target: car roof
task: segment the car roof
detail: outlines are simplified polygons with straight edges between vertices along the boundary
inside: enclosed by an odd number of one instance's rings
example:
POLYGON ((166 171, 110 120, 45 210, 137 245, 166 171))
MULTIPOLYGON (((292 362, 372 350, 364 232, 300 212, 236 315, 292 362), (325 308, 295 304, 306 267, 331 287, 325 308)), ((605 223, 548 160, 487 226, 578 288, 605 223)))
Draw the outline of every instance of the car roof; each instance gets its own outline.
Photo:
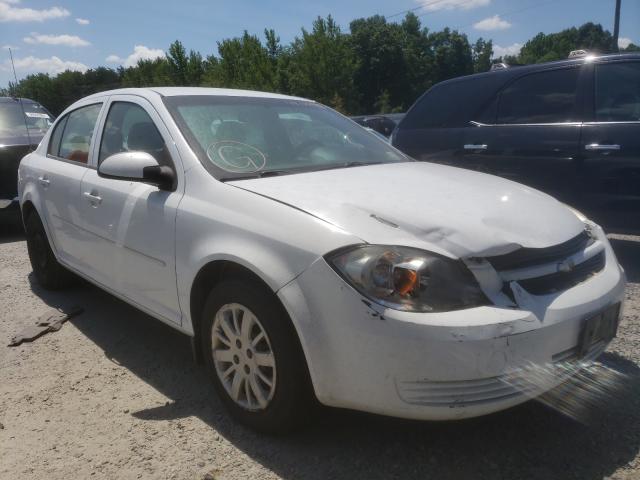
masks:
POLYGON ((148 87, 146 88, 128 88, 105 91, 94 94, 83 99, 88 99, 120 94, 128 94, 141 96, 147 98, 161 96, 161 97, 184 96, 217 96, 240 97, 266 98, 305 101, 312 102, 312 100, 299 97, 284 95, 276 93, 236 89, 216 88, 194 87, 148 87))
POLYGON ((438 85, 460 81, 464 81, 482 77, 490 77, 495 78, 498 83, 504 81, 508 78, 521 75, 521 74, 552 69, 565 66, 578 65, 589 63, 604 63, 612 61, 625 60, 640 60, 640 53, 611 54, 601 55, 587 53, 587 55, 559 60, 535 64, 521 65, 513 65, 506 68, 485 72, 453 78, 439 83, 438 85))
POLYGON ((0 103, 15 103, 19 101, 21 101, 25 103, 37 104, 39 103, 35 101, 27 98, 7 97, 0 97, 0 103))

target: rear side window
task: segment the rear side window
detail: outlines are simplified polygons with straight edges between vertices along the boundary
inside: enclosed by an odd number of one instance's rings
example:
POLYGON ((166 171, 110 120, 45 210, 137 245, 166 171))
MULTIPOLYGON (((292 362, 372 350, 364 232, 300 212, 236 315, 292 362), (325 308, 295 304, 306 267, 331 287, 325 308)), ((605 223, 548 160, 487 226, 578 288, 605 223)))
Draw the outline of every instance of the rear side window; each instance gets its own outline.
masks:
POLYGON ((88 163, 89 151, 97 120, 102 104, 94 104, 74 110, 65 116, 56 126, 51 136, 49 147, 49 153, 55 156, 65 159, 85 164, 88 163))
POLYGON ((497 115, 497 123, 503 124, 565 123, 578 120, 576 110, 578 77, 580 72, 579 68, 572 68, 531 74, 517 79, 503 90, 500 96, 497 115))
POLYGON ((143 151, 153 156, 159 164, 171 166, 171 159, 164 141, 153 121, 145 110, 137 104, 126 102, 114 102, 110 108, 106 121, 100 147, 99 162, 111 155, 122 152, 135 151, 143 151))
POLYGON ((400 128, 405 129, 439 128, 448 127, 462 127, 467 125, 469 121, 476 120, 475 115, 485 106, 501 85, 501 78, 491 73, 483 76, 466 78, 436 85, 417 101, 400 124, 400 128))
POLYGON ((596 64, 595 111, 596 121, 603 122, 615 122, 640 121, 640 62, 630 62, 626 63, 596 64))

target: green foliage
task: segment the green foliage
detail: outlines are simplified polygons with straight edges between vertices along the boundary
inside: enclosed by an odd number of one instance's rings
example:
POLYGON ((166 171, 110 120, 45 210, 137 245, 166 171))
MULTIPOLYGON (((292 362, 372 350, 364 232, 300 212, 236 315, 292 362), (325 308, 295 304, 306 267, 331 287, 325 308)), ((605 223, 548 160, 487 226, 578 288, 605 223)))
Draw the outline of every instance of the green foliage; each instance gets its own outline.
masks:
POLYGON ((246 30, 242 37, 224 40, 218 43, 218 50, 220 57, 211 70, 207 78, 211 85, 233 88, 249 89, 267 91, 275 91, 277 83, 277 57, 280 51, 279 40, 272 31, 265 31, 267 38, 267 47, 263 45, 257 36, 250 35, 246 30))
POLYGON ((557 33, 549 34, 540 33, 525 43, 514 63, 512 58, 507 59, 513 63, 530 64, 556 60, 565 59, 572 50, 584 49, 596 53, 604 53, 612 51, 613 38, 610 32, 604 30, 601 25, 588 22, 578 28, 573 27, 557 33))
POLYGON ((354 83, 354 74, 356 70, 356 59, 347 35, 343 33, 330 15, 326 19, 319 17, 314 21, 311 33, 302 28, 302 37, 297 37, 293 42, 288 52, 287 73, 288 84, 291 94, 311 98, 345 112, 353 111, 357 106, 356 89, 354 83))
MULTIPOLYGON (((188 49, 178 40, 169 45, 166 56, 152 60, 141 60, 134 66, 115 70, 101 67, 83 73, 67 71, 54 76, 43 74, 30 75, 0 94, 12 94, 37 100, 56 114, 60 113, 67 105, 91 93, 122 87, 181 85, 239 88, 278 92, 311 98, 349 114, 404 111, 426 90, 436 83, 449 78, 488 70, 492 62, 492 41, 480 38, 471 45, 466 35, 446 28, 438 32, 430 32, 412 12, 400 22, 390 22, 380 15, 352 20, 348 33, 342 31, 331 16, 317 18, 309 31, 305 29, 288 45, 283 45, 273 29, 264 29, 264 41, 245 31, 242 36, 217 42, 217 54, 204 57, 198 52, 188 49)), ((554 34, 539 34, 525 43, 518 56, 494 60, 509 63, 533 63, 566 58, 570 50, 585 49, 597 52, 611 51, 613 36, 600 25, 587 23, 577 28, 570 28, 554 34)), ((640 46, 630 44, 624 52, 640 51, 640 46)))

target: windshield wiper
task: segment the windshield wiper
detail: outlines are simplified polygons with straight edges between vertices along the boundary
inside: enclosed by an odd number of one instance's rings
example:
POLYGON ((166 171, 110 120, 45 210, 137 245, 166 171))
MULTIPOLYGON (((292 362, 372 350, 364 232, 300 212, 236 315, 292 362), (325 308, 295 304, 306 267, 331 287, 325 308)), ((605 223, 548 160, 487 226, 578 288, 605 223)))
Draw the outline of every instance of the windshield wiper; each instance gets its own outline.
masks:
POLYGON ((265 171, 257 172, 245 175, 241 175, 230 177, 224 177, 219 180, 223 182, 229 181, 242 180, 260 178, 268 177, 273 176, 284 175, 282 174, 292 173, 292 170, 269 170, 265 171))

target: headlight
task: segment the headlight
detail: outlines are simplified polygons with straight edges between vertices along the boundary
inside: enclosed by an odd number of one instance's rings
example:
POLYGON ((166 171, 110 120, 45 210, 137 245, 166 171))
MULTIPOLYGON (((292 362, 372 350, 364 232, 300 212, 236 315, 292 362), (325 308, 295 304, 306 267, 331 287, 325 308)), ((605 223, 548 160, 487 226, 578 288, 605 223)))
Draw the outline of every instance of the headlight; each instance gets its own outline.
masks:
POLYGON ((394 309, 415 312, 442 312, 489 304, 488 300, 481 290, 475 278, 461 261, 455 261, 433 253, 409 247, 363 245, 340 250, 326 256, 329 263, 342 277, 362 294, 375 302, 394 309))

